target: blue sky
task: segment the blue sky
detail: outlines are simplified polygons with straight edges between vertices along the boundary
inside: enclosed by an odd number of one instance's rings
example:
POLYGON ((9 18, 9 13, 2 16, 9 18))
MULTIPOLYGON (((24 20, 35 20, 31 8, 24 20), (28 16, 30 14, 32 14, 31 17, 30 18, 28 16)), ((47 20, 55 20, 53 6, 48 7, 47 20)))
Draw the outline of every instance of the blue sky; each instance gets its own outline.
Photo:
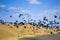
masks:
MULTIPOLYGON (((22 21, 22 18, 28 19, 27 18, 27 16, 25 15, 24 16, 20 18, 18 18, 19 13, 20 14, 26 14, 27 13, 31 15, 31 18, 38 21, 39 18, 41 21, 44 16, 48 16, 46 17, 50 20, 54 20, 54 16, 53 18, 54 15, 60 16, 60 0, 0 0, 0 19, 2 19, 6 21, 16 21, 14 20, 22 21), (8 16, 12 15, 14 17, 11 18, 8 16), (8 11, 7 12, 7 10, 8 10, 8 11)), ((57 17, 57 21, 60 21, 58 19, 57 17)))

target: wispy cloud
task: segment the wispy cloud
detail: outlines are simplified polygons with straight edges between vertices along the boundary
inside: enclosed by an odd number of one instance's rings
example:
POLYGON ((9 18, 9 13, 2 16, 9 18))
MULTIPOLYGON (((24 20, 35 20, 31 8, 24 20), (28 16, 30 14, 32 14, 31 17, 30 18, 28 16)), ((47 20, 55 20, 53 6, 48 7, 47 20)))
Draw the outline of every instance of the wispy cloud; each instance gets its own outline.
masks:
POLYGON ((18 8, 14 7, 9 7, 8 9, 12 10, 16 10, 18 8))
POLYGON ((59 8, 57 9, 53 9, 45 10, 35 15, 40 16, 42 17, 43 16, 50 16, 48 15, 52 16, 50 15, 55 15, 60 13, 60 9, 59 8))
POLYGON ((12 6, 7 9, 12 10, 22 10, 24 8, 18 7, 16 7, 12 6))
POLYGON ((13 16, 17 16, 21 13, 22 14, 31 14, 31 11, 27 9, 21 8, 17 8, 17 7, 14 9, 13 7, 12 10, 17 10, 19 11, 15 13, 14 12, 13 16))
POLYGON ((60 6, 59 6, 55 9, 60 9, 60 6))
POLYGON ((44 11, 40 13, 45 14, 53 14, 60 13, 60 6, 58 7, 57 7, 53 9, 48 10, 44 10, 44 11))
POLYGON ((0 7, 6 7, 6 5, 0 5, 0 7))
POLYGON ((17 13, 13 14, 13 16, 20 16, 18 15, 20 14, 17 13))
POLYGON ((30 13, 30 10, 22 9, 21 12, 24 13, 30 13))
POLYGON ((53 10, 44 10, 43 14, 54 14, 58 12, 59 11, 55 9, 53 10))
POLYGON ((28 0, 29 4, 41 4, 43 3, 37 0, 28 0))

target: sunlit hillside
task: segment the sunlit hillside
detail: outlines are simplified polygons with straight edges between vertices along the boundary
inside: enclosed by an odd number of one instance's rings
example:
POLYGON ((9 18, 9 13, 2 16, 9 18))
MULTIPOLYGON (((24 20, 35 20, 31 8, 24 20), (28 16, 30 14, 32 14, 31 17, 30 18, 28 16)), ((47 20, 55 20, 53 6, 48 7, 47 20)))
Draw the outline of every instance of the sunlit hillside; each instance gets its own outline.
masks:
POLYGON ((28 24, 21 25, 23 24, 18 25, 18 27, 14 26, 14 24, 5 23, 5 24, 0 23, 0 40, 17 40, 17 38, 26 36, 30 36, 41 35, 50 34, 54 34, 58 33, 59 30, 60 32, 60 29, 58 28, 48 28, 41 26, 36 26, 28 24))
POLYGON ((59 39, 60 35, 60 0, 0 0, 0 40, 60 40, 60 37, 59 39))

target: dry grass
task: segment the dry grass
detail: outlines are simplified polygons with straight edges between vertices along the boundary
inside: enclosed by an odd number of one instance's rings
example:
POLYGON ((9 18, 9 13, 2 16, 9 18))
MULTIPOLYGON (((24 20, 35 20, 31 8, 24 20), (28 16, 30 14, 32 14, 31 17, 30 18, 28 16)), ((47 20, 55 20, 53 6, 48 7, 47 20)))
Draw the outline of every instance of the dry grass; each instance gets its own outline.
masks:
MULTIPOLYGON (((17 40, 18 37, 21 37, 31 35, 41 35, 50 34, 50 32, 53 32, 55 35, 57 33, 57 29, 55 28, 49 28, 45 29, 47 28, 41 26, 41 27, 38 28, 38 27, 28 24, 24 25, 19 25, 18 24, 19 28, 15 28, 17 27, 13 25, 15 24, 1 24, 0 22, 0 39, 3 40, 17 40)), ((60 30, 60 29, 59 28, 59 30, 60 30)))

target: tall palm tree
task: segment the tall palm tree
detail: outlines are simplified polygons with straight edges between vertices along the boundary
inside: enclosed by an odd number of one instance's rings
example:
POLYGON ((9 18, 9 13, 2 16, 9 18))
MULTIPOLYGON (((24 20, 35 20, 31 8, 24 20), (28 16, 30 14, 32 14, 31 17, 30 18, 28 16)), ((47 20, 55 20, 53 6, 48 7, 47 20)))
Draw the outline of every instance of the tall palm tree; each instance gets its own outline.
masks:
POLYGON ((23 20, 25 24, 26 24, 26 20, 23 20))
POLYGON ((45 20, 48 21, 48 19, 45 20))
POLYGON ((1 23, 3 21, 1 20, 0 20, 1 23))
POLYGON ((19 19, 22 15, 24 14, 19 14, 19 19))
POLYGON ((18 21, 19 20, 14 21, 17 23, 18 21))
POLYGON ((42 19, 45 20, 46 20, 46 16, 42 19))
POLYGON ((49 24, 47 24, 46 27, 49 27, 49 24))
POLYGON ((60 15, 59 18, 60 20, 60 15))
POLYGON ((39 19, 38 25, 41 26, 41 21, 39 19))
POLYGON ((18 25, 17 22, 14 22, 14 27, 15 25, 18 29, 18 25))
POLYGON ((59 24, 59 22, 55 23, 58 24, 59 24))
POLYGON ((1 23, 4 24, 5 24, 4 20, 0 20, 1 23))
POLYGON ((54 23, 55 28, 58 23, 59 25, 59 22, 56 22, 56 20, 53 21, 54 23))
POLYGON ((33 21, 33 19, 29 20, 32 21, 33 21))
POLYGON ((47 20, 46 15, 43 19, 44 21, 48 21, 48 18, 47 20))
POLYGON ((36 23, 36 20, 34 20, 33 24, 35 27, 36 23))
POLYGON ((56 14, 55 16, 54 14, 54 18, 57 18, 56 14))
POLYGON ((47 23, 43 21, 44 25, 45 24, 47 23))
POLYGON ((30 20, 29 24, 32 25, 33 23, 32 24, 33 19, 30 19, 30 20))
POLYGON ((27 13, 28 14, 24 14, 27 15, 28 21, 29 24, 31 15, 27 13))
POLYGON ((12 17, 11 15, 10 17, 12 17))
POLYGON ((49 23, 51 26, 52 28, 53 26, 53 21, 49 21, 49 23))

